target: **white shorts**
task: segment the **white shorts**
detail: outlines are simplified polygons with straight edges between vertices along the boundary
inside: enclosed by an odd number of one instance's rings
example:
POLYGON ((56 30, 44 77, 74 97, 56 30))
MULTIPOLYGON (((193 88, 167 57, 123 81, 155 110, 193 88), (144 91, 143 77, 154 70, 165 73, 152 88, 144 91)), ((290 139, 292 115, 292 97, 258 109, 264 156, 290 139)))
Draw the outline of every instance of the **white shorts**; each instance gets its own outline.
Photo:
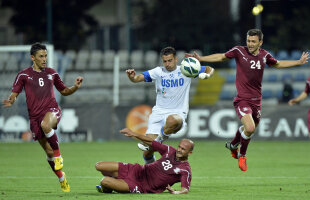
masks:
POLYGON ((165 125, 167 117, 170 115, 174 114, 178 114, 182 119, 183 120, 182 127, 176 134, 180 132, 182 132, 186 130, 186 123, 187 113, 179 112, 167 112, 167 110, 160 110, 158 109, 154 110, 153 108, 151 115, 149 116, 148 123, 148 127, 146 133, 147 134, 155 134, 159 135, 161 132, 162 127, 165 125))

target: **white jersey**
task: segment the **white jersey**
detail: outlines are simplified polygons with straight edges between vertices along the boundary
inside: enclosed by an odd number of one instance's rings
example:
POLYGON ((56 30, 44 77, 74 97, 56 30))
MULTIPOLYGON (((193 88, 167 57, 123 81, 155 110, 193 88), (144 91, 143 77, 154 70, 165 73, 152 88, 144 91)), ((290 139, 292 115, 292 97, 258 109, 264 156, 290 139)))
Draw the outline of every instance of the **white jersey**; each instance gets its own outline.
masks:
POLYGON ((156 91, 157 95, 156 100, 156 104, 153 108, 153 110, 161 109, 165 109, 165 110, 169 109, 170 112, 182 112, 185 114, 187 114, 189 107, 189 93, 191 81, 191 78, 187 77, 182 74, 180 70, 180 66, 177 66, 174 71, 169 71, 163 66, 159 66, 155 68, 144 72, 143 72, 146 82, 152 82, 152 80, 155 80, 156 91))

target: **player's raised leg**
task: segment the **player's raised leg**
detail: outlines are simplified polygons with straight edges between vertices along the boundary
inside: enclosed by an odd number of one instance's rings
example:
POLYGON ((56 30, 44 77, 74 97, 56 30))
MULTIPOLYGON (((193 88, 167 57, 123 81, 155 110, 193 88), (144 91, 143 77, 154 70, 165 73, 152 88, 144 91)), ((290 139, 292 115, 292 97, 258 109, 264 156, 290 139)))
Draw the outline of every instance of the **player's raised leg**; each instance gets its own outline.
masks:
MULTIPOLYGON (((156 161, 155 154, 154 156, 154 151, 152 151, 152 149, 147 145, 143 143, 138 143, 138 147, 142 150, 144 151, 143 154, 143 158, 145 162, 145 164, 148 164, 153 162, 156 161)), ((147 134, 145 135, 153 139, 154 140, 159 136, 156 134, 147 134)))
POLYGON ((226 142, 225 147, 231 151, 231 154, 233 158, 238 159, 238 155, 239 149, 238 151, 238 146, 240 143, 241 136, 241 132, 243 132, 244 128, 243 124, 242 126, 240 126, 238 130, 236 132, 235 136, 231 142, 226 142))
POLYGON ((159 135, 158 136, 155 140, 162 143, 164 140, 168 139, 171 134, 174 134, 178 132, 182 127, 183 123, 183 119, 177 114, 172 114, 167 117, 165 124, 162 128, 159 135))
POLYGON ((45 151, 47 156, 47 160, 51 168, 59 179, 60 184, 63 192, 70 192, 70 187, 67 180, 65 173, 61 170, 55 170, 54 155, 53 149, 51 147, 49 143, 48 143, 46 138, 42 138, 38 140, 41 146, 44 150, 45 151))
POLYGON ((100 161, 102 162, 97 162, 95 166, 96 170, 99 171, 105 176, 115 177, 115 179, 118 175, 119 162, 118 164, 118 162, 110 161, 112 162, 108 161, 100 161))
POLYGON ((54 129, 55 128, 57 127, 58 120, 59 116, 57 116, 57 113, 51 112, 47 112, 44 117, 41 123, 41 127, 43 131, 44 132, 48 142, 50 145, 53 151, 55 167, 55 170, 59 170, 63 168, 63 159, 61 156, 58 142, 58 138, 56 133, 54 129))
POLYGON ((246 156, 246 152, 251 139, 251 135, 254 133, 256 126, 251 114, 247 114, 242 117, 241 122, 242 122, 244 126, 244 130, 241 132, 240 143, 241 144, 239 156, 239 167, 242 171, 246 171, 247 169, 246 156))
POLYGON ((128 184, 124 181, 120 179, 116 179, 118 175, 119 163, 117 162, 113 162, 103 161, 101 162, 97 162, 95 167, 97 171, 100 171, 105 177, 101 180, 100 185, 97 185, 96 188, 99 192, 107 193, 111 193, 114 190, 118 192, 129 192, 129 188, 128 184))

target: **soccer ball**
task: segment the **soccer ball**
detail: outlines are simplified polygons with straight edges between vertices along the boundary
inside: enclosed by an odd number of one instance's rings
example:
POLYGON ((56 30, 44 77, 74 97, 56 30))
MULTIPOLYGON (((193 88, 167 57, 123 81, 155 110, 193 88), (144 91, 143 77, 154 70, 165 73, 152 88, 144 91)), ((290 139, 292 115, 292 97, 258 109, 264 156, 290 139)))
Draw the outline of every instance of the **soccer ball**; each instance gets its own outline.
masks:
POLYGON ((181 67, 180 67, 182 74, 188 77, 194 77, 198 76, 199 73, 201 69, 201 67, 200 63, 196 58, 192 57, 188 57, 184 59, 183 60, 181 63, 181 67))

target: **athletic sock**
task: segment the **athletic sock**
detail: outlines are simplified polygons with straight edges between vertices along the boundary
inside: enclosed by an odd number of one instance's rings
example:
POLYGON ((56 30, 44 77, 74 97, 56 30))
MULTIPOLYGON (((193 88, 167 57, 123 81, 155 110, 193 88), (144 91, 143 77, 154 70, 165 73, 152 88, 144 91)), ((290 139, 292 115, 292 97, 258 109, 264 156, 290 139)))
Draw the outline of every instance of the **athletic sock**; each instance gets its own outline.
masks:
POLYGON ((155 162, 156 160, 154 153, 153 153, 151 157, 148 158, 144 156, 144 153, 143 155, 143 159, 144 157, 145 164, 149 164, 155 162))
POLYGON ((236 132, 235 136, 231 142, 231 148, 235 149, 240 143, 241 134, 243 127, 244 126, 240 126, 236 132))
POLYGON ((48 158, 47 156, 47 160, 50 166, 56 175, 59 179, 62 177, 63 177, 62 171, 60 170, 55 171, 54 167, 55 165, 54 161, 54 157, 52 158, 48 158))
POLYGON ((58 143, 58 139, 57 135, 53 129, 47 134, 46 133, 46 137, 48 142, 53 150, 54 154, 55 157, 59 157, 60 156, 60 152, 58 143))
POLYGON ((246 154, 246 153, 248 146, 249 142, 250 144, 251 137, 245 135, 244 132, 244 130, 241 134, 240 142, 241 140, 240 154, 241 156, 245 156, 246 154))
POLYGON ((165 134, 162 126, 160 133, 155 140, 156 141, 161 143, 170 137, 168 136, 170 135, 165 134))

